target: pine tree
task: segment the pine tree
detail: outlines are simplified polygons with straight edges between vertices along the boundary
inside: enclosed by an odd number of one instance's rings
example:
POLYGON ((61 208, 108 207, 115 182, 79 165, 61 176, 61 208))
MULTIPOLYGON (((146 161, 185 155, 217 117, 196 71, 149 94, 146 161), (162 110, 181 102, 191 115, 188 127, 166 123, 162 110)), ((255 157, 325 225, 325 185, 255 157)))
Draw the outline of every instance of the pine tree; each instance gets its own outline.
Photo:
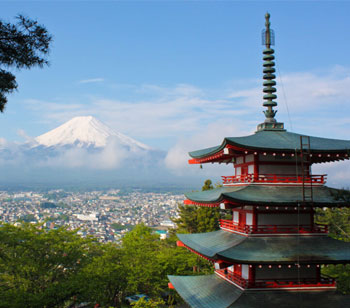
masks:
MULTIPOLYGON (((26 68, 27 69, 37 66, 42 67, 48 64, 48 61, 44 58, 49 52, 49 48, 52 38, 45 28, 36 21, 20 15, 16 17, 18 23, 14 24, 6 22, 0 20, 0 66, 8 68, 11 67, 18 69, 26 68)), ((0 111, 3 112, 7 101, 6 95, 13 92, 18 87, 15 76, 10 72, 0 68, 0 111)))
MULTIPOLYGON (((219 229, 218 221, 220 217, 220 213, 218 208, 202 207, 198 207, 190 205, 178 205, 179 218, 172 220, 177 224, 177 228, 179 233, 196 233, 209 232, 214 231, 219 229)), ((204 186, 202 187, 202 191, 210 190, 214 189, 212 181, 208 179, 204 182, 204 186)))

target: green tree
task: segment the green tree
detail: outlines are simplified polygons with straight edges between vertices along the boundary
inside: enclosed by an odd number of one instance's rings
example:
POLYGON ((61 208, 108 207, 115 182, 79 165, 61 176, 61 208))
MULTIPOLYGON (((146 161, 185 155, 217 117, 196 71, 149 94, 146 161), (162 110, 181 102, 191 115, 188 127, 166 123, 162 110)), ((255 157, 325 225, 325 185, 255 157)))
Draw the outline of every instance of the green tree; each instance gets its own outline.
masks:
POLYGON ((140 298, 137 302, 133 303, 132 302, 132 307, 137 308, 156 308, 161 307, 165 304, 163 300, 159 299, 153 299, 147 300, 144 298, 140 298))
POLYGON ((213 268, 212 263, 202 258, 186 249, 182 247, 177 247, 176 243, 178 239, 175 234, 172 234, 169 239, 161 242, 161 250, 158 257, 160 263, 163 271, 164 287, 168 281, 167 275, 191 275, 200 273, 201 274, 209 274, 213 273, 213 268))
POLYGON ((100 253, 94 257, 91 261, 80 273, 81 288, 81 299, 87 302, 96 303, 103 307, 107 307, 111 306, 116 307, 120 305, 127 286, 126 275, 126 268, 122 262, 123 260, 122 256, 123 252, 119 247, 113 244, 102 244, 101 247, 100 253))
MULTIPOLYGON (((328 224, 329 234, 330 236, 336 239, 348 242, 350 242, 350 208, 343 207, 345 208, 320 208, 316 209, 316 214, 315 219, 317 223, 324 224, 328 224)), ((343 293, 350 294, 350 266, 348 265, 345 266, 341 265, 330 265, 327 267, 322 267, 322 274, 332 277, 337 279, 337 289, 343 293)), ((336 200, 346 201, 350 205, 350 190, 342 189, 333 194, 336 200)))
POLYGON ((138 293, 144 293, 150 295, 156 295, 162 290, 162 281, 161 276, 162 270, 161 265, 157 261, 161 246, 159 236, 153 233, 151 228, 148 227, 143 224, 139 224, 131 231, 124 236, 122 240, 123 261, 121 262, 125 265, 127 286, 126 291, 131 294, 138 293))
MULTIPOLYGON (((28 69, 35 66, 42 67, 49 63, 45 58, 49 51, 49 48, 52 38, 44 27, 40 25, 36 21, 20 15, 16 17, 18 23, 14 24, 6 22, 0 20, 0 65, 3 67, 13 67, 17 69, 27 68, 28 69)), ((10 72, 0 68, 0 111, 3 112, 7 101, 6 95, 14 91, 18 87, 15 76, 10 72)))
POLYGON ((77 235, 75 231, 70 231, 64 228, 53 230, 43 229, 41 225, 23 224, 19 226, 14 226, 7 223, 0 226, 0 292, 1 296, 0 307, 61 307, 67 302, 71 301, 75 296, 79 295, 81 282, 79 273, 90 261, 97 247, 92 239, 84 239, 77 235))
POLYGON ((198 227, 197 214, 197 210, 198 210, 195 206, 187 205, 180 205, 179 203, 178 208, 178 214, 179 218, 173 219, 173 222, 175 222, 177 226, 177 232, 180 233, 197 233, 198 227))
MULTIPOLYGON (((179 205, 178 210, 179 218, 173 220, 177 225, 177 229, 178 233, 196 233, 209 232, 214 231, 219 229, 220 210, 217 208, 187 205, 179 205)), ((204 182, 204 186, 202 187, 202 191, 212 190, 213 188, 212 181, 208 179, 204 182)))
POLYGON ((212 181, 209 179, 208 179, 204 182, 204 186, 202 187, 202 191, 210 190, 214 188, 212 184, 212 181))

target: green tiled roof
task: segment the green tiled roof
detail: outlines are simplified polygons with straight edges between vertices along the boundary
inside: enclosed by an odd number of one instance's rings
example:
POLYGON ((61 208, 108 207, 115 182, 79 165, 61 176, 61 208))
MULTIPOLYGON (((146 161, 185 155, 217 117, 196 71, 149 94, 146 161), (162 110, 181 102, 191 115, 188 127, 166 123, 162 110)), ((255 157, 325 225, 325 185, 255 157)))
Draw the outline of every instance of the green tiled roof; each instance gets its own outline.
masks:
POLYGON ((242 295, 242 291, 214 274, 215 275, 191 276, 168 276, 169 280, 180 295, 191 307, 200 308, 224 308, 228 307, 242 295))
MULTIPOLYGON (((244 149, 268 151, 270 150, 275 151, 294 152, 296 149, 300 151, 300 137, 302 135, 285 131, 259 131, 252 135, 241 137, 228 137, 224 139, 221 145, 196 151, 190 152, 189 155, 193 158, 202 158, 216 153, 223 149, 227 144, 239 147, 244 149)), ((346 152, 350 150, 350 140, 344 140, 315 137, 310 136, 310 150, 317 153, 326 152, 346 152)))
POLYGON ((232 284, 215 275, 197 276, 168 276, 170 281, 173 285, 181 297, 193 308, 273 308, 277 307, 290 308, 344 308, 350 306, 350 296, 341 295, 334 291, 287 291, 283 290, 273 291, 243 291, 239 289, 232 284))
MULTIPOLYGON (((302 200, 302 186, 270 186, 249 184, 245 186, 227 186, 205 191, 193 192, 185 194, 186 198, 192 201, 202 203, 213 203, 222 202, 224 199, 235 203, 256 205, 295 205, 302 200)), ((338 200, 335 196, 338 194, 339 190, 323 186, 313 186, 313 206, 344 206, 346 202, 338 200)))
POLYGON ((196 251, 210 258, 216 257, 216 254, 226 250, 238 244, 246 239, 246 237, 235 234, 221 230, 212 232, 192 234, 177 234, 179 240, 196 251))
POLYGON ((327 236, 295 236, 253 237, 247 237, 237 234, 221 230, 215 232, 192 234, 177 234, 178 238, 187 246, 193 249, 204 256, 215 259, 220 259, 243 263, 289 263, 298 261, 306 263, 331 263, 335 262, 340 263, 350 261, 350 243, 336 240, 327 236))

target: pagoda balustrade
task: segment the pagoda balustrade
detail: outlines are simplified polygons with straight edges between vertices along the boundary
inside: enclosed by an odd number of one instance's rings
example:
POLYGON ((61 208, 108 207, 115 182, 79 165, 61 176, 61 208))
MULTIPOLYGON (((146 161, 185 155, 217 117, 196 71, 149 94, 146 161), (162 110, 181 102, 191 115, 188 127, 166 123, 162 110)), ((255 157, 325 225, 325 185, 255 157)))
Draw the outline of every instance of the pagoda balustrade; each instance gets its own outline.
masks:
POLYGON ((325 278, 321 277, 318 279, 312 278, 290 279, 257 279, 253 280, 245 279, 240 276, 239 275, 224 269, 216 270, 215 272, 226 279, 245 289, 250 288, 292 288, 305 287, 309 288, 330 287, 335 287, 336 283, 335 279, 331 278, 325 278))
POLYGON ((287 175, 265 174, 243 174, 245 175, 226 176, 222 176, 223 185, 227 185, 228 186, 233 184, 246 183, 253 183, 288 184, 309 184, 322 185, 326 183, 326 175, 312 175, 308 176, 294 175, 287 175))
POLYGON ((248 234, 284 234, 307 233, 328 233, 328 226, 326 225, 315 224, 313 225, 260 225, 255 225, 239 224, 235 223, 231 220, 220 219, 220 228, 230 231, 235 231, 248 234))

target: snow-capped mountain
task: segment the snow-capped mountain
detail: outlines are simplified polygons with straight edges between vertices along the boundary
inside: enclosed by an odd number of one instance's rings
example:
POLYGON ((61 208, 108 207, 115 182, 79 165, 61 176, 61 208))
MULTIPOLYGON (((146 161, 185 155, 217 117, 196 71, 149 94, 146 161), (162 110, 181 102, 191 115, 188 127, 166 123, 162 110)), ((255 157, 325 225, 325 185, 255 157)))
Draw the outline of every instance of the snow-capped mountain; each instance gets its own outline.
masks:
POLYGON ((54 184, 81 185, 78 183, 91 183, 92 185, 124 183, 135 185, 147 185, 152 182, 162 183, 168 181, 167 172, 164 167, 164 160, 166 155, 164 151, 154 149, 142 143, 112 129, 91 116, 76 117, 56 128, 31 140, 24 143, 13 143, 0 139, 0 166, 2 173, 0 180, 0 186, 10 183, 27 185, 37 183, 44 186, 54 184))
POLYGON ((88 147, 93 147, 98 148, 105 147, 109 141, 113 139, 115 141, 119 144, 133 151, 138 150, 151 150, 150 147, 123 134, 120 133, 113 130, 92 116, 81 116, 79 117, 75 117, 58 127, 50 131, 35 138, 37 144, 34 146, 57 147, 65 146, 88 147))

